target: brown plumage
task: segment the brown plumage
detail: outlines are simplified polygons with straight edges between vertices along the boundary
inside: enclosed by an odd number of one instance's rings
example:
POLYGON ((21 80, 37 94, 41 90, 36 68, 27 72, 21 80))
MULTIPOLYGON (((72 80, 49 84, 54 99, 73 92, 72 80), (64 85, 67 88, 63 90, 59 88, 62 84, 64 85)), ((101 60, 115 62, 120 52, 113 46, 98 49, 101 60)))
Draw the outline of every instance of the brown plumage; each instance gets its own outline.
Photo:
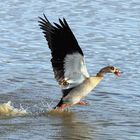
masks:
POLYGON ((66 20, 63 17, 63 20, 59 19, 60 24, 54 23, 54 25, 51 24, 48 20, 44 14, 44 18, 39 17, 39 25, 40 27, 43 31, 45 37, 48 43, 49 49, 50 47, 52 57, 51 61, 54 73, 55 78, 60 86, 62 90, 63 95, 58 104, 56 105, 55 110, 63 110, 65 107, 74 105, 79 103, 82 104, 87 103, 81 101, 82 98, 88 95, 88 93, 96 87, 100 82, 103 78, 106 73, 113 73, 118 76, 120 75, 120 70, 117 68, 113 66, 109 66, 105 67, 99 71, 96 75, 97 76, 89 76, 87 69, 85 64, 84 55, 77 41, 68 24, 66 20))

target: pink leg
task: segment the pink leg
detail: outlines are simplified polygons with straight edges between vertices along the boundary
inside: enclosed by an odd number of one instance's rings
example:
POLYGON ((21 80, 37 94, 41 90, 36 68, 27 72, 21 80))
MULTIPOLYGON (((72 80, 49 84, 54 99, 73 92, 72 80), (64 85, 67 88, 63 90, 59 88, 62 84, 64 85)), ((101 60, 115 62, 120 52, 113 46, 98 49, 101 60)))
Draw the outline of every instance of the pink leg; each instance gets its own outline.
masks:
POLYGON ((60 107, 61 110, 65 110, 64 109, 67 105, 66 104, 62 104, 60 107))
POLYGON ((53 110, 57 111, 62 111, 66 108, 65 107, 69 106, 66 104, 62 104, 61 106, 56 108, 56 109, 53 110))
POLYGON ((90 103, 85 101, 81 101, 76 104, 78 104, 83 105, 88 104, 90 103))

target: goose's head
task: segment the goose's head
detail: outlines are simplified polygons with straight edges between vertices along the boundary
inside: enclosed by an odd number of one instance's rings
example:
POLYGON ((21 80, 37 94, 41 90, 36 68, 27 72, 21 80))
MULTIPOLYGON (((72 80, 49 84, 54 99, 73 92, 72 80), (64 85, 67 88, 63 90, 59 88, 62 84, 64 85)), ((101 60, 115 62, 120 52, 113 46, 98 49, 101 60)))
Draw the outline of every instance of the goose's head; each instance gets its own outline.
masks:
POLYGON ((104 76, 104 74, 109 73, 113 73, 117 76, 121 76, 121 72, 117 67, 113 66, 107 66, 103 68, 98 72, 100 73, 97 73, 97 76, 104 76))
POLYGON ((108 66, 109 73, 113 73, 117 76, 121 76, 121 72, 117 67, 113 66, 108 66))

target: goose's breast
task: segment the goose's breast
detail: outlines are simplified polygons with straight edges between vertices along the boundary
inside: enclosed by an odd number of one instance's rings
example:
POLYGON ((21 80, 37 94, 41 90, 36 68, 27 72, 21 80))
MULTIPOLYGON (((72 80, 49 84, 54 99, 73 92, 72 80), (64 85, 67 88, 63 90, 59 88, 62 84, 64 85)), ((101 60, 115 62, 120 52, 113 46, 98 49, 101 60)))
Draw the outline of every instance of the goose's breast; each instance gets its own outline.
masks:
POLYGON ((65 97, 64 98, 63 100, 68 103, 73 104, 75 104, 81 100, 81 98, 82 98, 88 95, 89 92, 98 84, 97 80, 94 80, 90 78, 87 78, 83 83, 76 87, 72 90, 71 90, 69 94, 65 97))

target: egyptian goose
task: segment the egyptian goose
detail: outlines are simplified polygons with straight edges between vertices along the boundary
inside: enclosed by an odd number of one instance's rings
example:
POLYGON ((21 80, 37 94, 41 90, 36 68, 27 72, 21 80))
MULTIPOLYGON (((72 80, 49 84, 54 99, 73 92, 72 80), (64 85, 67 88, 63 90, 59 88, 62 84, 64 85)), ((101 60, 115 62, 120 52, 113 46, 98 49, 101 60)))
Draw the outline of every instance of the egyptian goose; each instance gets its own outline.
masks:
POLYGON ((80 47, 65 18, 63 18, 63 20, 59 19, 60 24, 54 23, 54 25, 52 25, 46 17, 44 14, 44 18, 39 17, 39 25, 40 27, 43 31, 45 37, 48 42, 48 45, 51 51, 52 58, 51 61, 54 73, 55 78, 60 86, 63 94, 61 99, 54 109, 61 110, 63 110, 65 107, 70 106, 77 104, 87 104, 87 102, 81 101, 82 98, 88 95, 89 92, 95 88, 97 84, 101 81, 106 73, 113 73, 118 76, 120 76, 120 72, 121 73, 119 69, 113 66, 109 66, 105 67, 99 71, 96 75, 97 76, 89 76, 87 69, 85 64, 84 55, 80 47))

